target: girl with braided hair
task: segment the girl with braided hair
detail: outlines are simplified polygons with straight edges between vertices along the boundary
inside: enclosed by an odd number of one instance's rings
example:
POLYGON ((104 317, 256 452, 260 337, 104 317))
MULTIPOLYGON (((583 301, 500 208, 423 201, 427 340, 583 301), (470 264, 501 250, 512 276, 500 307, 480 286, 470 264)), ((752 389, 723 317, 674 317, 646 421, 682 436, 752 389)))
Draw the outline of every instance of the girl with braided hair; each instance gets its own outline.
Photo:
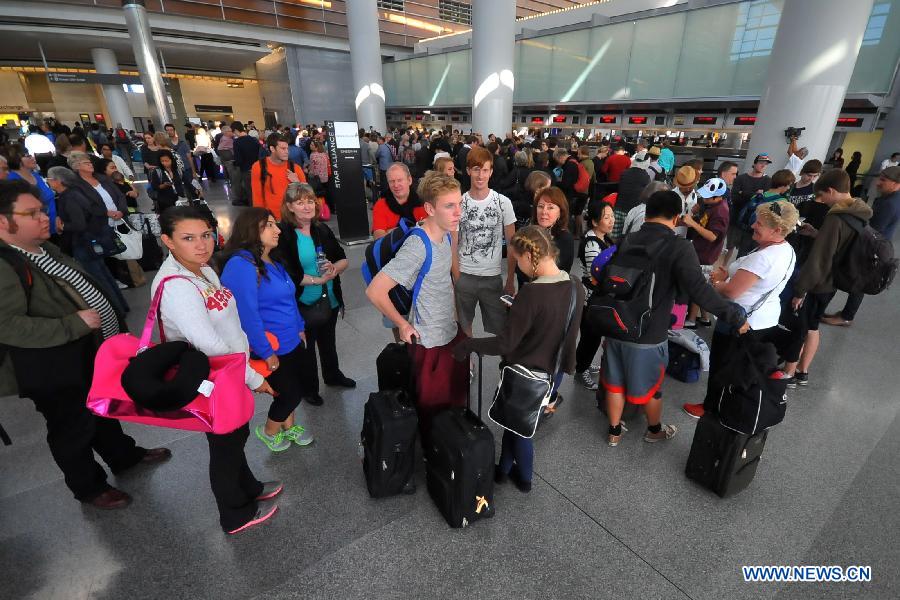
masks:
MULTIPOLYGON (((560 370, 569 373, 574 371, 577 327, 569 327, 564 340, 571 294, 576 294, 572 323, 580 323, 584 297, 583 285, 558 267, 556 262, 558 251, 546 229, 536 225, 530 225, 518 231, 511 239, 509 247, 518 267, 530 280, 530 284, 522 287, 511 305, 504 327, 498 336, 463 341, 453 349, 456 360, 465 360, 471 352, 501 356, 504 363, 517 364, 553 375, 556 364, 556 357, 562 344, 560 370)), ((503 484, 509 477, 520 490, 527 493, 531 488, 534 453, 533 441, 506 430, 503 435, 500 462, 495 471, 495 481, 503 484)))

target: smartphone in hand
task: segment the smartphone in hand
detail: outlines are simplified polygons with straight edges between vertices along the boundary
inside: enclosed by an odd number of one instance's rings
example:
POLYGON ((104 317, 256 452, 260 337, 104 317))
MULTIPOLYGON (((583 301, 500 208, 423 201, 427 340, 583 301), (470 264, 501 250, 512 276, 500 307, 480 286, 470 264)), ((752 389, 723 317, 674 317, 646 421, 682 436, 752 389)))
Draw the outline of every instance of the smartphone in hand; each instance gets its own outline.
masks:
POLYGON ((514 301, 514 297, 510 295, 503 295, 500 297, 500 301, 504 303, 507 307, 511 307, 514 301))

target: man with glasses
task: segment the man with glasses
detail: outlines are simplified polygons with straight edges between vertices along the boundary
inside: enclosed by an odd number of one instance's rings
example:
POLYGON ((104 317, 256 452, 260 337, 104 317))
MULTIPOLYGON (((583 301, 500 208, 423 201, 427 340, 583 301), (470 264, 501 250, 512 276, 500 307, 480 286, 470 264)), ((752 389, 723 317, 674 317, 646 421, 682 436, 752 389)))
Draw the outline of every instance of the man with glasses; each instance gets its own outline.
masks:
POLYGON ((126 435, 117 421, 95 417, 86 409, 85 400, 91 381, 93 357, 101 341, 126 330, 103 290, 80 266, 47 241, 50 235, 49 218, 33 187, 22 181, 0 182, 0 349, 0 396, 17 395, 31 398, 47 422, 47 441, 54 459, 64 474, 65 482, 77 500, 101 509, 125 508, 132 500, 128 494, 108 485, 105 471, 94 459, 95 450, 115 474, 141 463, 160 463, 172 455, 167 448, 145 449, 137 446, 132 438, 126 435))

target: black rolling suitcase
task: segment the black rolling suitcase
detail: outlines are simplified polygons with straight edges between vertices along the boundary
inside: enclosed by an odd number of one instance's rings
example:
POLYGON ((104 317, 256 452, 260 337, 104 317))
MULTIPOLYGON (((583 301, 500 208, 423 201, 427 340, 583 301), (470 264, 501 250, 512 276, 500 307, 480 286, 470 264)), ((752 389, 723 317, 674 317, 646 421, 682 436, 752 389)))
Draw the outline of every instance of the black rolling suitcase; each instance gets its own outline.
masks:
POLYGON ((721 425, 718 416, 708 411, 698 422, 685 471, 687 477, 699 483, 724 498, 735 494, 746 488, 754 478, 765 444, 768 431, 763 431, 755 435, 740 434, 721 425))
POLYGON ((376 359, 376 367, 378 382, 378 389, 383 391, 388 390, 404 390, 412 394, 410 387, 412 364, 410 353, 406 345, 401 343, 388 343, 376 359))
POLYGON ((451 408, 438 413, 434 418, 425 449, 427 487, 431 497, 451 527, 464 527, 479 519, 492 517, 494 513, 493 497, 494 455, 494 439, 490 430, 480 419, 482 404, 482 363, 479 355, 478 382, 478 416, 468 408, 451 408))
POLYGON ((364 408, 364 419, 360 439, 364 475, 370 496, 374 498, 379 498, 403 493, 410 494, 415 493, 415 485, 412 481, 415 461, 415 444, 418 422, 415 408, 405 392, 398 390, 372 392, 364 408))

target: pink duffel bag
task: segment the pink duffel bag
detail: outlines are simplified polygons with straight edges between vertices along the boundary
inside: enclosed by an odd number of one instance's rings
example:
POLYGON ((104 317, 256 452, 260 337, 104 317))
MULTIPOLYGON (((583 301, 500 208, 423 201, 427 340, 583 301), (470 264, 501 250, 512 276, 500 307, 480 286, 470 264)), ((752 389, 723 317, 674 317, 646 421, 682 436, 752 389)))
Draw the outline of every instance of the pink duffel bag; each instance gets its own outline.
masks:
MULTIPOLYGON (((98 416, 132 422, 176 429, 221 434, 232 432, 250 421, 254 411, 254 397, 245 383, 247 357, 243 352, 209 358, 210 372, 208 379, 214 386, 209 396, 199 393, 194 400, 180 409, 164 412, 156 412, 137 405, 129 398, 121 383, 122 374, 132 358, 142 350, 152 346, 151 340, 153 329, 158 317, 162 293, 166 282, 174 278, 190 279, 182 276, 169 276, 161 281, 152 300, 140 340, 132 334, 121 334, 111 337, 102 344, 96 356, 92 385, 87 400, 87 408, 98 416)), ((165 341, 164 332, 160 321, 160 340, 165 341)))
POLYGON ((683 329, 688 309, 688 304, 673 304, 672 315, 676 318, 669 329, 676 330, 683 329))

